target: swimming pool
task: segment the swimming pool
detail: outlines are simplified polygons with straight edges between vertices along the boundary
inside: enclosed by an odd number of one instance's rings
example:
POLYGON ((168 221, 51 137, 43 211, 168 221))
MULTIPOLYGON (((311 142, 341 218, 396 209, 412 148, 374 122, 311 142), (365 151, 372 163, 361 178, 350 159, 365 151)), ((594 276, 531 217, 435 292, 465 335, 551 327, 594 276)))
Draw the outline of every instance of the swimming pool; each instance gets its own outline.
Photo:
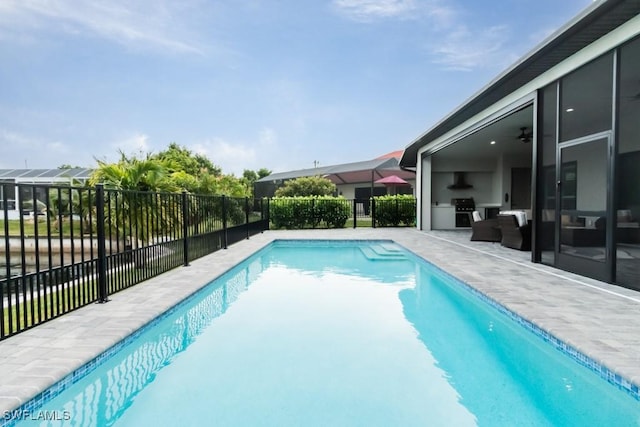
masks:
POLYGON ((95 370, 46 403, 36 414, 58 419, 50 424, 101 425, 292 425, 638 425, 639 402, 569 358, 449 277, 396 245, 386 242, 301 242, 279 241, 248 259, 130 340, 95 370))

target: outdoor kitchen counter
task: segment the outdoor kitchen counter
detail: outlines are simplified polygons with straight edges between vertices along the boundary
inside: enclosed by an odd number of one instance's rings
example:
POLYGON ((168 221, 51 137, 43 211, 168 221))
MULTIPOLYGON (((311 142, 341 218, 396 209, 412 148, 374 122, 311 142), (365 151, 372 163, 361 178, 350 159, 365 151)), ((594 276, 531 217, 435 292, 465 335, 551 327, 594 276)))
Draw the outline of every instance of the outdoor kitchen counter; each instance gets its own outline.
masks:
POLYGON ((499 203, 476 203, 476 207, 481 208, 500 208, 503 206, 499 203))
POLYGON ((432 205, 431 210, 432 229, 455 229, 455 207, 450 204, 440 204, 438 205, 432 205))

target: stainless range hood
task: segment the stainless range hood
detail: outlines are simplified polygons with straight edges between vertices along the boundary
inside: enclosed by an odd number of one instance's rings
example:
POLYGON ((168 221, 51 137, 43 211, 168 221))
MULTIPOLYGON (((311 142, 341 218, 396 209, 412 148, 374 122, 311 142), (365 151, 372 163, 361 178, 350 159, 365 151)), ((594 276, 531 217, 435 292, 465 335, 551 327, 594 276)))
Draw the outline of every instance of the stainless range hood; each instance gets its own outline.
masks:
POLYGON ((448 186, 447 188, 452 190, 456 190, 467 189, 473 188, 473 186, 467 183, 466 180, 466 174, 463 172, 454 172, 454 182, 453 184, 448 186))

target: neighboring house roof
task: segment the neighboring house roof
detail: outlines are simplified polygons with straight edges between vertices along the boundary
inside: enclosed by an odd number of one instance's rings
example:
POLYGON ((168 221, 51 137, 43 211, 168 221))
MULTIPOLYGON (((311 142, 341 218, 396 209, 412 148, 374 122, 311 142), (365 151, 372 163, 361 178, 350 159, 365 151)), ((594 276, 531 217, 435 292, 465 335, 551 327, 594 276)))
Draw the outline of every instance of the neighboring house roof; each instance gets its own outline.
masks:
POLYGON ((379 157, 377 157, 377 159, 381 159, 394 158, 400 159, 402 157, 403 151, 404 150, 397 150, 386 154, 379 157))
POLYGON ((82 168, 72 168, 70 169, 0 169, 0 181, 5 180, 11 180, 28 181, 32 180, 39 181, 52 181, 71 178, 74 179, 88 179, 92 173, 94 169, 82 168))
POLYGON ((366 161, 335 166, 327 172, 326 177, 336 184, 343 184, 369 182, 391 175, 398 175, 408 179, 415 179, 415 173, 409 171, 405 171, 399 168, 397 158, 385 158, 366 161))
POLYGON ((419 149, 431 141, 443 135, 555 66, 582 49, 636 16, 640 13, 640 0, 598 0, 591 5, 549 37, 452 112, 406 147, 400 161, 401 167, 416 167, 417 155, 419 149))
POLYGON ((337 184, 368 182, 387 176, 393 175, 397 175, 405 179, 415 179, 415 173, 410 171, 406 171, 399 168, 398 163, 398 158, 384 156, 380 158, 371 160, 328 166, 312 168, 272 174, 255 182, 270 182, 280 180, 285 180, 309 176, 321 176, 326 177, 337 184))

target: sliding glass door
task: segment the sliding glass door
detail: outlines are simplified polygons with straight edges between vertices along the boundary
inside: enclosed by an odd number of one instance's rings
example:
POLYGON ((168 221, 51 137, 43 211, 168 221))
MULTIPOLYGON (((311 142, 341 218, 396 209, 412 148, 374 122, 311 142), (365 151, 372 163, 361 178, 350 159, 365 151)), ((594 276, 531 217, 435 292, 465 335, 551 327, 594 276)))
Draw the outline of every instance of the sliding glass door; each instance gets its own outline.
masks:
POLYGON ((583 275, 619 284, 640 291, 640 163, 640 36, 619 47, 597 58, 539 91, 537 142, 536 219, 535 257, 540 262, 583 275))
POLYGON ((556 259, 559 267, 603 280, 610 280, 612 265, 612 240, 608 234, 611 227, 607 222, 607 208, 610 202, 609 182, 610 178, 610 134, 606 132, 590 138, 584 138, 561 144, 559 152, 556 209, 560 216, 556 219, 559 229, 560 244, 556 248, 556 259))

